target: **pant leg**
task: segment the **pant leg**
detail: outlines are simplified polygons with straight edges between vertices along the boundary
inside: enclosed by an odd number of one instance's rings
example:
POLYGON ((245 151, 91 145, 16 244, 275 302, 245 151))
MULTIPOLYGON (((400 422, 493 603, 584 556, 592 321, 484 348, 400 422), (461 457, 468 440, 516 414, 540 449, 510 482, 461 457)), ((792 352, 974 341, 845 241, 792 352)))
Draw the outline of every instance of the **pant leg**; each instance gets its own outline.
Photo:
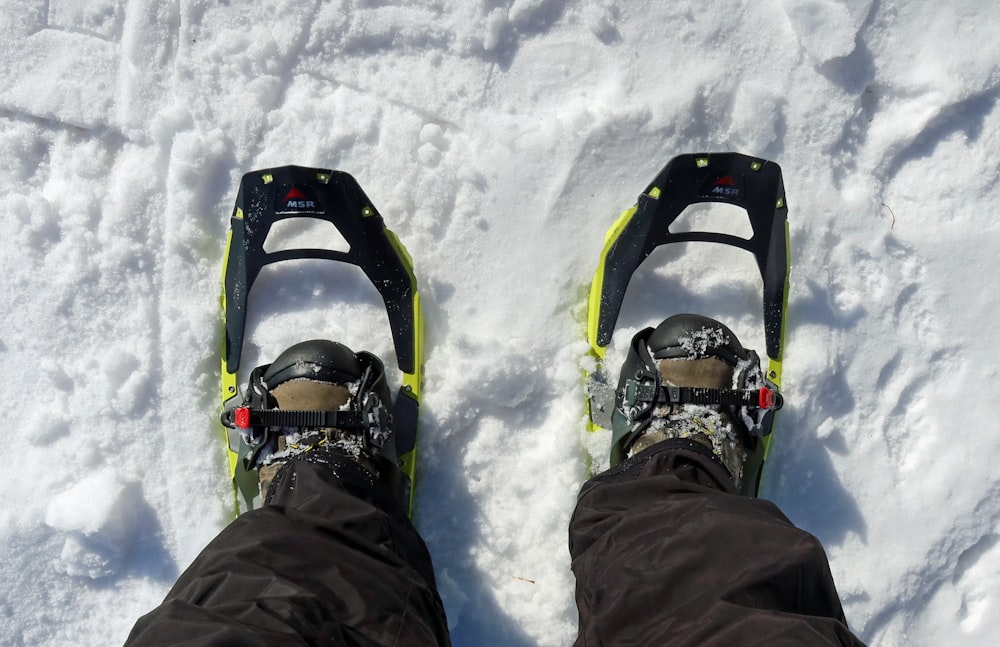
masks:
POLYGON ((137 622, 126 644, 130 645, 418 645, 448 645, 449 641, 443 606, 436 590, 430 556, 420 536, 386 490, 352 460, 322 448, 293 459, 274 477, 265 507, 240 516, 206 547, 173 587, 162 604, 137 622))
POLYGON ((577 580, 576 597, 580 618, 577 646, 670 645, 862 645, 848 629, 823 548, 815 537, 795 527, 771 502, 737 495, 723 468, 711 459, 708 449, 689 441, 669 441, 653 446, 615 468, 590 480, 581 490, 569 530, 572 567, 577 580))

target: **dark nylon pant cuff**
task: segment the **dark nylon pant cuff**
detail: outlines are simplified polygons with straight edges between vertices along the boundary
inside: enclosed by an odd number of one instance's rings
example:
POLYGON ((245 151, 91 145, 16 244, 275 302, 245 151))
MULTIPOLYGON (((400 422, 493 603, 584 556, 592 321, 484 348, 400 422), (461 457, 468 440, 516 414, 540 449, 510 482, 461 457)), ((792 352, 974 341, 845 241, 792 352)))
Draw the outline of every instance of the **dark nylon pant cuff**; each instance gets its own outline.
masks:
POLYGON ((696 447, 661 442, 586 483, 582 489, 571 523, 569 546, 577 582, 576 597, 580 620, 577 646, 678 645, 861 645, 848 629, 823 548, 813 536, 797 528, 770 502, 737 495, 724 468, 696 447))
POLYGON ((274 479, 265 507, 240 516, 211 542, 175 584, 161 606, 139 620, 126 645, 449 645, 444 608, 436 591, 431 560, 423 542, 403 512, 393 502, 390 494, 356 463, 333 452, 317 450, 289 462, 274 479))
MULTIPOLYGON (((724 469, 696 444, 660 443, 588 482, 582 489, 570 527, 570 545, 580 619, 579 645, 861 645, 847 628, 823 549, 812 536, 796 528, 769 502, 738 496, 724 469)), ((274 479, 266 507, 240 517, 213 540, 174 586, 161 606, 139 620, 127 645, 448 645, 447 625, 426 547, 389 494, 368 472, 343 456, 323 450, 290 462, 274 479)))

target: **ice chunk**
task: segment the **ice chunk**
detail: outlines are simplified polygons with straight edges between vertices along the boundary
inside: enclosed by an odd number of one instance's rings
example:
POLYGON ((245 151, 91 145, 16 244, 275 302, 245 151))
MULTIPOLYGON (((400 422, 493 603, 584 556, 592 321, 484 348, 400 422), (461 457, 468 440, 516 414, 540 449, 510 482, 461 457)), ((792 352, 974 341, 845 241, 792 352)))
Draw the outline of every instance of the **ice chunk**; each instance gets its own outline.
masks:
POLYGON ((70 575, 95 579, 112 575, 117 572, 134 536, 134 527, 142 502, 142 496, 137 484, 123 479, 112 469, 106 468, 84 479, 52 498, 46 510, 45 523, 52 528, 65 534, 65 541, 56 565, 57 569, 70 575))

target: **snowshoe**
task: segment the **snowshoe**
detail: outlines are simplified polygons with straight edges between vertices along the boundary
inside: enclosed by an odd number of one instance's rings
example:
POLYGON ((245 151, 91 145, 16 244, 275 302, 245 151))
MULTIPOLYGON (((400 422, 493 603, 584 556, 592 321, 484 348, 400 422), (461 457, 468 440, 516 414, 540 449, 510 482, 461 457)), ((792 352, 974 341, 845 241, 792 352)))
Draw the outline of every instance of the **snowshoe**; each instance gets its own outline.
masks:
MULTIPOLYGON (((379 447, 379 457, 396 462, 400 478, 393 479, 395 491, 405 510, 411 512, 415 478, 415 454, 419 401, 422 383, 423 324, 419 294, 410 256, 396 235, 385 227, 383 219, 354 178, 347 173, 325 169, 289 166, 253 171, 242 177, 230 223, 223 274, 222 312, 225 328, 221 365, 223 410, 239 410, 248 396, 268 416, 279 416, 279 424, 271 424, 271 419, 243 428, 224 426, 237 513, 261 505, 258 472, 261 456, 273 451, 280 435, 266 430, 283 426, 316 427, 308 424, 280 425, 281 409, 268 400, 283 380, 276 374, 251 380, 246 398, 239 393, 238 379, 248 315, 249 295, 263 266, 298 259, 314 259, 358 265, 382 296, 391 329, 401 384, 393 406, 385 391, 383 364, 372 355, 358 353, 359 368, 350 362, 346 351, 329 351, 335 359, 332 365, 355 377, 358 370, 369 370, 380 386, 372 390, 392 420, 391 444, 378 444, 381 427, 372 424, 360 430, 365 443, 379 447), (311 248, 265 251, 266 238, 275 222, 291 218, 311 218, 333 223, 349 247, 347 251, 311 248)), ((301 363, 286 356, 269 365, 294 372, 301 363)), ((295 352, 315 353, 320 342, 310 342, 295 352)), ((327 418, 318 427, 339 427, 327 418)), ((328 365, 315 357, 303 364, 328 365)), ((364 407, 369 400, 362 396, 354 405, 364 407)))
MULTIPOLYGON (((771 397, 768 406, 758 406, 743 435, 750 435, 748 462, 742 469, 741 488, 747 494, 756 495, 775 417, 779 395, 787 303, 789 264, 787 210, 781 171, 776 163, 736 153, 679 155, 668 163, 630 209, 625 210, 609 230, 591 287, 586 335, 598 368, 588 376, 588 409, 591 429, 613 429, 612 464, 622 461, 628 449, 642 434, 643 416, 634 414, 626 425, 632 406, 651 409, 664 404, 663 397, 674 397, 656 382, 662 377, 647 364, 644 356, 663 351, 679 338, 673 323, 657 335, 648 330, 640 332, 634 339, 626 365, 637 369, 644 366, 644 377, 635 381, 636 394, 616 393, 603 364, 629 282, 639 265, 659 246, 685 242, 709 242, 737 247, 754 254, 763 283, 763 324, 768 364, 763 373, 764 383, 750 388, 729 386, 735 392, 714 396, 729 398, 771 397), (688 206, 708 202, 727 203, 744 209, 754 233, 748 239, 717 232, 674 232, 670 228, 688 206), (629 405, 628 397, 642 397, 629 405), (757 397, 748 393, 756 388, 757 397), (612 418, 619 417, 617 428, 612 418), (642 348, 651 339, 649 349, 642 348)), ((752 407, 740 402, 714 402, 718 405, 752 407)), ((667 404, 714 404, 691 400, 667 404)), ((669 315, 669 303, 663 306, 669 315)))

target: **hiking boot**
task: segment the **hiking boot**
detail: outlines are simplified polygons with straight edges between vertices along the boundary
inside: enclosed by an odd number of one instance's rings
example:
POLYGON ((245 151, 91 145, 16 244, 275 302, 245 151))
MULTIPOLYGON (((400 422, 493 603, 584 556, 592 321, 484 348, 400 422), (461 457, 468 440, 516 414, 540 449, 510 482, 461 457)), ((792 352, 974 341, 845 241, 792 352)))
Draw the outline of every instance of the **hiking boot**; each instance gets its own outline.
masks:
POLYGON ((743 347, 734 333, 720 322, 700 315, 682 314, 665 319, 655 329, 647 328, 634 336, 620 375, 612 418, 613 436, 611 462, 613 466, 655 444, 675 439, 692 441, 704 446, 727 471, 738 489, 749 494, 754 494, 765 447, 759 432, 766 410, 781 407, 770 401, 774 393, 766 382, 756 353, 743 347))
POLYGON ((250 450, 243 460, 247 471, 257 469, 261 496, 265 500, 271 481, 287 461, 306 452, 316 452, 321 448, 346 455, 378 478, 393 470, 394 447, 392 441, 392 403, 381 360, 373 354, 363 351, 356 354, 343 344, 325 340, 311 340, 294 345, 283 352, 270 364, 257 367, 251 374, 249 387, 242 405, 223 413, 223 424, 238 428, 250 450))

